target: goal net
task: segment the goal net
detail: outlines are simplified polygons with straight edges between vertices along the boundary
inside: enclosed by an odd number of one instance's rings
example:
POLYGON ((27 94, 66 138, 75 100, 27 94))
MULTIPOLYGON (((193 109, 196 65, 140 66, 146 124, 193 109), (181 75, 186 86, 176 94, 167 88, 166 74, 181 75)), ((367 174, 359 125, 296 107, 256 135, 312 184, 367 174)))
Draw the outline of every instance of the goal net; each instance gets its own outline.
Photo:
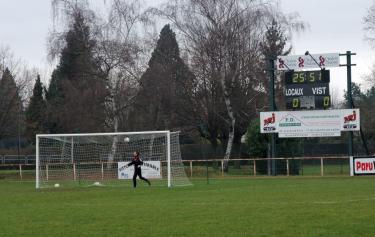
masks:
MULTIPOLYGON (((178 132, 160 131, 152 131, 148 132, 97 133, 79 134, 42 134, 36 136, 36 188, 59 186, 67 187, 72 186, 106 185, 110 186, 123 185, 131 186, 134 166, 125 167, 131 160, 134 151, 139 151, 142 159, 144 163, 142 167, 142 175, 151 180, 152 185, 177 186, 190 185, 191 183, 187 177, 181 157, 178 132)), ((141 180, 136 180, 142 185, 141 180)))

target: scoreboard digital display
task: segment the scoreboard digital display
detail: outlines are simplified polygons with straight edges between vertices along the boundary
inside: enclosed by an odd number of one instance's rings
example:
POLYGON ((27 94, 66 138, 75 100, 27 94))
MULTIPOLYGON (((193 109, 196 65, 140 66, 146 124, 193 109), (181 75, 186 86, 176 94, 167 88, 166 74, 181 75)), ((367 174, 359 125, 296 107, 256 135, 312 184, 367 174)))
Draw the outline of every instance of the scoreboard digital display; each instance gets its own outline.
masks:
POLYGON ((295 71, 293 70, 285 72, 285 81, 284 94, 286 102, 286 108, 291 110, 308 109, 325 109, 330 108, 331 104, 330 91, 329 93, 330 71, 323 69, 322 70, 306 71, 295 71))
POLYGON ((306 109, 326 109, 330 107, 331 105, 331 100, 329 95, 325 95, 327 96, 308 96, 288 97, 286 99, 286 108, 291 110, 306 109))
POLYGON ((328 70, 316 70, 314 71, 289 71, 285 72, 285 83, 288 84, 305 84, 324 83, 329 83, 330 81, 330 71, 328 70))

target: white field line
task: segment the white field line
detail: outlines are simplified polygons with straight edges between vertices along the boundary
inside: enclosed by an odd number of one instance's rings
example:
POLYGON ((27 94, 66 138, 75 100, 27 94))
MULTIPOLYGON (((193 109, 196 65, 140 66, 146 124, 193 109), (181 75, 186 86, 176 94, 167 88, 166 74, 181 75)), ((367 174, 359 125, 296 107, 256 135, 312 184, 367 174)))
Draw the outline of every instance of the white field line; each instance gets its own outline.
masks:
POLYGON ((353 202, 370 201, 375 200, 375 197, 367 197, 369 198, 364 198, 352 199, 336 201, 320 201, 312 202, 315 204, 332 204, 349 203, 353 202))

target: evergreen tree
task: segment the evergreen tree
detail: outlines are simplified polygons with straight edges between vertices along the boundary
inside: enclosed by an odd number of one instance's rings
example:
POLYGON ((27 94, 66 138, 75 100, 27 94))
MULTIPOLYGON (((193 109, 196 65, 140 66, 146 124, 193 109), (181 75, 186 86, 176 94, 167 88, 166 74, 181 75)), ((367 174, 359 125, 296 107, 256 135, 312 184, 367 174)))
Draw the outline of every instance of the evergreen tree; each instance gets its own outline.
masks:
MULTIPOLYGON (((260 46, 261 46, 261 51, 265 58, 267 62, 272 59, 272 60, 276 60, 277 56, 283 55, 287 55, 291 52, 292 48, 291 46, 285 50, 285 47, 288 39, 285 35, 283 30, 276 20, 272 20, 272 23, 268 26, 265 34, 264 39, 260 46)), ((283 74, 279 74, 275 82, 275 99, 278 103, 274 105, 280 109, 285 108, 285 103, 283 91, 284 91, 284 83, 283 78, 284 78, 283 74)), ((268 72, 262 76, 266 77, 263 81, 265 88, 269 89, 269 85, 268 72)), ((263 68, 269 68, 269 65, 264 65, 263 68)))
POLYGON ((353 101, 349 101, 348 95, 346 90, 344 90, 345 107, 347 108, 351 107, 351 102, 353 102, 353 104, 355 107, 357 103, 361 103, 362 98, 364 95, 361 90, 360 84, 358 84, 354 82, 352 82, 351 85, 351 96, 352 100, 353 101))
POLYGON ((161 31, 159 39, 148 64, 148 68, 141 78, 141 85, 139 94, 137 98, 136 109, 141 116, 137 115, 137 121, 139 128, 145 129, 145 128, 154 130, 161 129, 185 129, 189 124, 192 108, 190 101, 192 97, 194 76, 183 61, 180 56, 179 48, 176 39, 175 34, 171 29, 169 25, 165 25, 161 31))
POLYGON ((291 51, 292 47, 290 47, 286 50, 284 49, 286 45, 287 39, 287 38, 284 34, 283 30, 276 20, 274 19, 271 24, 267 27, 267 30, 264 37, 264 41, 261 44, 261 50, 263 54, 266 58, 272 59, 276 59, 277 56, 282 55, 288 55, 291 51))
POLYGON ((375 88, 374 86, 369 89, 363 94, 362 99, 360 103, 357 103, 359 108, 361 109, 360 113, 361 113, 361 125, 364 130, 366 137, 367 138, 369 143, 373 144, 374 145, 368 147, 370 147, 370 153, 375 153, 375 125, 374 127, 375 121, 375 88))
POLYGON ((35 141, 35 135, 39 133, 45 133, 46 107, 46 103, 44 97, 44 88, 40 80, 40 76, 38 74, 34 87, 32 96, 30 100, 30 103, 26 111, 26 135, 30 141, 35 141))
POLYGON ((90 29, 81 13, 78 9, 73 16, 74 20, 71 28, 65 36, 66 46, 62 51, 59 64, 52 74, 51 81, 47 94, 48 108, 48 128, 50 132, 95 132, 103 131, 105 123, 105 102, 107 94, 105 78, 100 70, 100 66, 94 55, 96 43, 91 36, 90 29))
POLYGON ((64 131, 62 123, 59 118, 62 113, 63 106, 64 100, 63 93, 62 80, 58 69, 55 69, 52 73, 50 83, 48 89, 45 94, 46 94, 47 107, 46 116, 47 119, 46 124, 47 130, 51 133, 58 133, 64 131))
POLYGON ((23 112, 22 103, 17 86, 13 77, 11 73, 7 67, 4 72, 0 81, 0 139, 5 138, 12 138, 16 137, 19 131, 23 112))
MULTIPOLYGON (((375 129, 373 125, 375 124, 375 87, 372 87, 363 93, 360 85, 352 81, 351 87, 352 93, 352 98, 353 106, 360 109, 360 118, 361 128, 363 129, 367 142, 370 144, 375 144, 375 129)), ((344 107, 349 108, 351 104, 349 103, 348 98, 347 92, 348 91, 344 90, 344 96, 345 102, 344 107)), ((370 145, 370 153, 375 151, 370 145)))

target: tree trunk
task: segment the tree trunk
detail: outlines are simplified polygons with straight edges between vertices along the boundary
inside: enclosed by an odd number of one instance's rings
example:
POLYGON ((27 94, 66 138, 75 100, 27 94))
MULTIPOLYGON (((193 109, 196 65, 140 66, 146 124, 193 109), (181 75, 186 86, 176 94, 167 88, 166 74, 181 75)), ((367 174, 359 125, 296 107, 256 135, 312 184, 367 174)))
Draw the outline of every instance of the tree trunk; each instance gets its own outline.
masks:
MULTIPOLYGON (((109 154, 108 158, 107 169, 109 169, 112 167, 112 163, 114 160, 115 155, 117 150, 118 137, 114 135, 112 143, 111 151, 109 154)), ((114 97, 112 103, 112 108, 115 115, 114 116, 114 123, 113 121, 114 132, 118 132, 119 118, 116 109, 116 105, 114 97)))
POLYGON ((230 157, 232 149, 234 139, 235 123, 235 119, 231 102, 229 94, 227 90, 227 87, 225 83, 225 74, 221 73, 220 81, 224 94, 224 100, 229 118, 230 118, 230 126, 226 150, 224 157, 223 167, 226 172, 228 171, 228 164, 230 157))

